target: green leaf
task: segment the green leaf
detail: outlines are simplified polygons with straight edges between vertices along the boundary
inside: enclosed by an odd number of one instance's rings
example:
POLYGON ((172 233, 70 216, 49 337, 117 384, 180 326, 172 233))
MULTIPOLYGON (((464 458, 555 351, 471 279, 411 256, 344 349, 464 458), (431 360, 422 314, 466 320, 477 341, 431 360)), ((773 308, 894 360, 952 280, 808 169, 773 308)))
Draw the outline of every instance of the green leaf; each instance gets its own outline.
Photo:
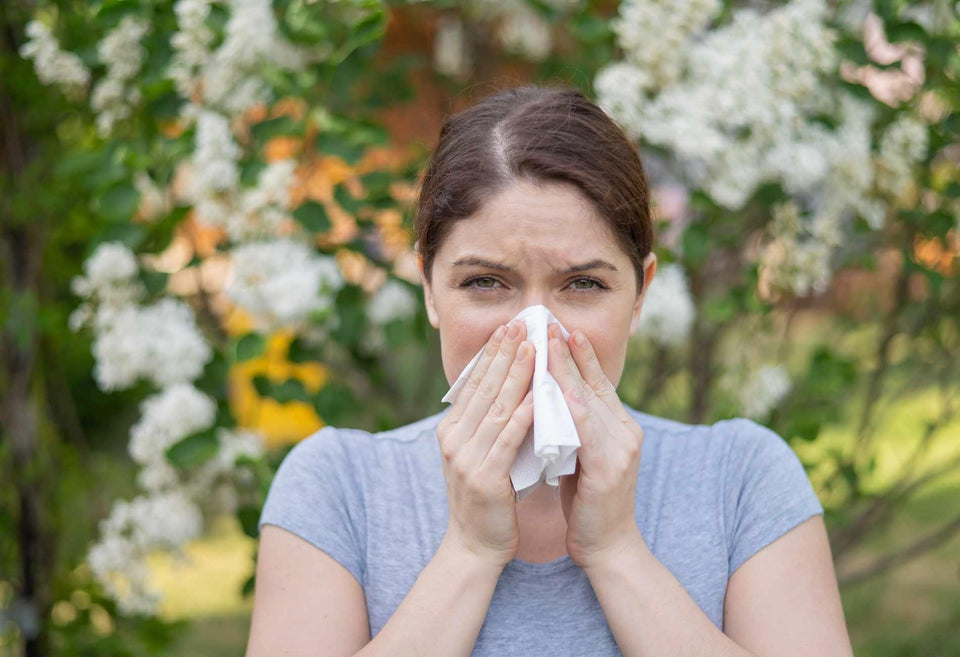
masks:
POLYGON ((274 118, 259 122, 250 129, 255 140, 261 143, 278 136, 285 135, 298 135, 302 133, 303 127, 302 122, 296 121, 288 116, 281 116, 274 118))
POLYGON ((310 397, 303 383, 297 379, 289 378, 279 384, 273 384, 270 396, 280 403, 287 403, 293 401, 309 401, 310 397))
POLYGON ((191 210, 188 206, 177 206, 167 215, 153 221, 149 225, 148 233, 142 245, 142 250, 149 253, 158 253, 166 249, 172 240, 176 229, 191 210))
POLYGON ((288 379, 280 383, 276 383, 262 375, 256 375, 253 380, 253 384, 259 395, 265 397, 271 398, 282 404, 288 403, 292 401, 310 401, 310 396, 302 382, 297 379, 288 379))
POLYGON ((54 177, 61 179, 72 179, 90 172, 104 164, 105 158, 103 151, 82 151, 76 152, 68 153, 59 158, 57 163, 54 168, 54 177))
POLYGON ((320 389, 313 399, 314 408, 320 417, 328 424, 338 424, 345 418, 354 401, 352 393, 348 387, 336 381, 330 381, 320 389))
POLYGON ((139 204, 140 194, 128 180, 111 187, 99 197, 99 203, 101 214, 108 220, 114 222, 123 222, 131 219, 139 204))
POLYGON ((735 305, 728 295, 721 296, 712 298, 705 302, 703 309, 704 317, 709 321, 716 324, 722 323, 733 317, 736 311, 735 305))
POLYGON ((261 356, 264 352, 266 345, 266 339, 258 333, 252 332, 241 337, 236 343, 234 357, 237 362, 247 361, 261 356))
POLYGON ((138 251, 148 236, 148 230, 143 224, 137 223, 123 222, 109 225, 103 233, 99 236, 103 242, 112 241, 120 241, 133 251, 138 251))
POLYGON ((355 199, 341 182, 334 186, 334 198, 338 205, 350 214, 355 214, 363 205, 362 201, 355 199))
POLYGON ((706 225, 701 223, 696 223, 688 226, 683 235, 683 258, 689 265, 694 267, 705 261, 709 250, 709 237, 706 225))
POLYGON ((267 376, 258 374, 253 377, 252 384, 257 393, 260 397, 270 397, 273 384, 267 376))
POLYGON ((168 277, 168 273, 148 269, 142 267, 139 271, 140 278, 149 294, 153 295, 161 293, 166 287, 168 277))
POLYGON ((324 153, 336 156, 342 159, 347 163, 353 165, 361 159, 365 151, 365 147, 352 141, 348 136, 334 133, 321 133, 319 140, 319 150, 324 153))
POLYGON ((249 506, 245 506, 238 509, 236 514, 244 534, 252 538, 257 538, 259 534, 258 525, 259 518, 261 513, 261 508, 249 506))
POLYGON ((335 305, 339 320, 339 324, 333 333, 333 337, 339 342, 349 347, 356 347, 363 333, 366 323, 365 294, 362 287, 352 284, 345 284, 337 293, 335 305))
POLYGON ((605 41, 613 35, 609 22, 605 19, 592 13, 585 12, 574 17, 571 23, 571 27, 574 34, 582 41, 587 44, 605 41))
POLYGON ((201 465, 212 457, 219 449, 214 427, 188 436, 166 450, 166 456, 169 462, 180 469, 189 469, 201 465))
POLYGON ((885 24, 887 40, 892 43, 903 41, 915 41, 923 44, 927 38, 926 30, 922 26, 915 22, 900 22, 902 23, 885 24))
POLYGON ((240 181, 243 186, 248 187, 256 186, 259 176, 267 167, 266 163, 259 159, 253 159, 241 163, 240 176, 240 181))
POLYGON ((305 342, 299 335, 290 342, 287 359, 294 363, 315 362, 319 362, 323 360, 323 351, 320 345, 311 345, 305 342))
POLYGON ((373 171, 362 176, 360 180, 365 190, 367 200, 372 201, 379 199, 389 199, 391 203, 394 203, 389 190, 391 184, 393 180, 393 176, 388 171, 373 171))
POLYGON ((250 575, 245 581, 241 589, 241 597, 246 598, 254 593, 255 589, 255 575, 250 575))
POLYGON ((844 37, 837 40, 836 47, 841 57, 850 61, 860 66, 869 65, 871 61, 866 52, 864 44, 861 40, 850 37, 844 37))
POLYGON ((323 205, 313 200, 308 200, 299 206, 293 213, 294 218, 305 228, 311 232, 322 233, 329 231, 332 225, 325 209, 323 205))

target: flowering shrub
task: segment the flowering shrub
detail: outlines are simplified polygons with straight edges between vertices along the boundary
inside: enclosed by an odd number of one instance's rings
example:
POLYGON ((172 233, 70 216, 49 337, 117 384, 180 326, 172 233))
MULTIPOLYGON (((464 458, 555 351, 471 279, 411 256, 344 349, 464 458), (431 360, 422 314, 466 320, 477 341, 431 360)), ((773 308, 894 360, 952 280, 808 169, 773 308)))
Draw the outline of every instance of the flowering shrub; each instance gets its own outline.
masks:
MULTIPOLYGON (((100 146, 80 149, 75 161, 100 156, 112 175, 90 200, 128 230, 117 230, 94 247, 72 289, 83 301, 70 317, 71 329, 92 331, 96 382, 103 391, 123 390, 146 381, 156 390, 141 403, 141 418, 130 430, 129 455, 141 468, 137 480, 142 493, 131 502, 117 501, 87 559, 93 574, 125 614, 155 614, 160 596, 148 586, 144 557, 155 549, 174 550, 203 533, 204 519, 220 513, 238 513, 246 522, 261 502, 270 474, 262 469, 263 435, 235 426, 222 377, 222 363, 255 357, 272 331, 301 331, 306 349, 339 329, 363 331, 365 349, 383 350, 376 328, 414 315, 418 304, 410 285, 394 280, 376 297, 343 275, 335 256, 344 247, 366 255, 365 237, 346 246, 317 238, 333 229, 323 197, 292 198, 292 189, 315 168, 314 154, 296 149, 287 157, 273 157, 268 150, 279 139, 309 140, 320 130, 334 154, 351 160, 383 139, 367 122, 330 115, 316 99, 326 89, 316 83, 363 45, 383 33, 384 15, 380 3, 359 1, 320 8, 302 2, 179 0, 172 2, 83 4, 47 3, 29 26, 21 55, 32 59, 41 82, 57 85, 74 100, 85 103, 100 146), (226 272, 218 286, 200 284, 179 295, 174 284, 188 274, 205 277, 208 264, 225 259, 226 272), (227 306, 252 318, 254 332, 232 341, 222 334, 227 306), (71 32, 73 52, 61 47, 56 38, 57 12, 76 12, 71 21, 85 23, 88 33, 71 32), (341 317, 357 318, 357 310, 369 301, 372 323, 341 326, 341 317), (192 262, 157 266, 184 248, 192 252, 192 262), (302 103, 282 114, 269 109, 282 96, 302 103), (202 251, 194 236, 213 238, 217 251, 202 251)), ((386 171, 366 178, 368 201, 393 206, 388 189, 394 174, 386 171)), ((257 390, 280 399, 308 394, 293 381, 275 384, 267 379, 257 390)), ((343 188, 331 199, 354 215, 367 201, 353 197, 343 188)), ((373 221, 357 217, 375 245, 380 236, 373 221)), ((93 175, 94 167, 74 166, 93 175)))
MULTIPOLYGON (((386 23, 386 8, 376 1, 314 2, 307 0, 166 0, 89 3, 45 0, 28 26, 21 56, 32 60, 39 81, 59 87, 77 106, 75 134, 60 173, 88 181, 90 206, 112 225, 94 246, 72 288, 81 301, 70 319, 71 329, 91 331, 96 383, 105 392, 149 385, 127 447, 139 470, 137 498, 116 502, 88 556, 92 573, 125 614, 154 614, 160 598, 147 584, 144 556, 155 548, 174 551, 202 533, 207 517, 235 512, 251 536, 270 475, 261 434, 237 425, 227 391, 225 369, 260 356, 270 335, 291 332, 288 360, 329 364, 329 379, 315 392, 296 379, 254 378, 257 393, 277 400, 306 402, 333 424, 356 395, 405 402, 377 368, 378 359, 425 328, 408 256, 386 244, 384 213, 397 210, 419 162, 406 171, 365 169, 361 158, 386 140, 386 132, 364 113, 390 81, 368 65, 386 23), (242 313, 253 330, 231 336, 223 330, 230 313, 242 313), (330 173, 327 157, 354 168, 354 177, 330 173)), ((766 333, 776 304, 824 294, 844 266, 861 266, 886 249, 902 254, 903 278, 915 273, 928 283, 933 312, 901 293, 877 357, 884 364, 898 317, 917 316, 912 334, 935 342, 944 308, 956 307, 956 272, 915 253, 918 239, 956 250, 960 228, 960 178, 957 174, 958 17, 942 3, 905 6, 884 2, 828 4, 820 0, 796 0, 761 11, 749 2, 624 0, 611 17, 578 0, 496 3, 483 0, 440 9, 432 49, 432 66, 442 76, 468 80, 478 60, 477 34, 490 27, 494 44, 554 73, 571 62, 588 74, 598 103, 637 141, 654 190, 665 239, 658 243, 659 267, 644 302, 638 334, 655 352, 648 394, 669 375, 673 354, 687 349, 691 421, 705 421, 713 382, 720 382, 719 414, 737 413, 775 424, 784 437, 812 440, 837 411, 855 377, 850 359, 823 348, 795 378, 753 345, 718 350, 724 332, 741 323, 766 333), (920 79, 911 76, 917 62, 926 67, 920 79)), ((834 471, 850 486, 848 499, 825 498, 830 510, 860 498, 858 453, 838 456, 834 471)))

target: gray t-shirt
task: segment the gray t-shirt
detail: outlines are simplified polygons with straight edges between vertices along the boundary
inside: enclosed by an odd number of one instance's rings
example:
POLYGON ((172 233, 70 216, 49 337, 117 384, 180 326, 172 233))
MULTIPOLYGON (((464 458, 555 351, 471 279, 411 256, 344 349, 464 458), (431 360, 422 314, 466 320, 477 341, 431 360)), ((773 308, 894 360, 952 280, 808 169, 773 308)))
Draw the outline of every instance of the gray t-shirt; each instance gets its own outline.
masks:
MULTIPOLYGON (((644 430, 635 508, 636 522, 649 548, 718 628, 722 629, 724 597, 729 576, 751 556, 806 519, 824 511, 798 457, 778 434, 748 419, 737 418, 706 425, 685 424, 639 412, 623 404, 644 430)), ((354 575, 365 591, 371 638, 385 626, 439 546, 446 530, 448 511, 436 426, 450 409, 394 430, 376 433, 327 426, 296 445, 284 459, 271 486, 258 525, 279 525, 328 553, 354 575)), ((532 654, 615 656, 620 653, 592 587, 581 569, 567 556, 542 564, 513 559, 502 571, 472 654, 476 657, 526 657, 532 654)))

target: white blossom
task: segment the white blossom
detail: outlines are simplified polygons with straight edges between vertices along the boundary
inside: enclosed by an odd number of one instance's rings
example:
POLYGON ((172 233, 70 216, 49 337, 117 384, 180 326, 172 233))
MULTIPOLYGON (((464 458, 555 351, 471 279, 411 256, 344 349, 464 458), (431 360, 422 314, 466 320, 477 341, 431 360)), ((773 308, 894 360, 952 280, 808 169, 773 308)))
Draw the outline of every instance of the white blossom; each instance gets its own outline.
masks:
POLYGON ((234 139, 227 118, 220 114, 209 110, 202 110, 197 120, 195 141, 196 145, 193 157, 192 188, 191 192, 194 198, 199 199, 213 193, 233 191, 237 186, 239 179, 239 167, 237 163, 242 153, 234 139))
POLYGON ((229 207, 220 219, 229 237, 236 242, 243 242, 274 237, 280 233, 283 226, 291 218, 287 209, 289 202, 289 190, 295 179, 294 174, 296 162, 292 160, 284 160, 271 163, 259 174, 257 187, 242 190, 235 205, 229 207))
POLYGON ((90 72, 78 57, 71 53, 61 50, 58 41, 47 26, 35 19, 27 24, 25 31, 28 39, 21 47, 19 53, 25 59, 32 59, 37 76, 42 83, 48 85, 54 84, 62 87, 69 95, 76 96, 84 90, 90 79, 90 72))
POLYGON ((912 166, 926 157, 929 141, 927 126, 912 116, 900 115, 885 131, 880 141, 877 184, 880 189, 896 196, 904 192, 912 180, 912 166))
POLYGON ((98 45, 99 60, 106 66, 107 74, 94 87, 91 96, 91 107, 97 114, 97 126, 101 136, 109 136, 116 122, 129 117, 133 107, 141 102, 142 98, 139 88, 131 82, 139 75, 147 53, 141 42, 149 29, 149 23, 142 19, 126 14, 115 29, 108 33, 98 45))
MULTIPOLYGON (((492 23, 494 35, 498 43, 506 50, 520 55, 532 61, 543 61, 552 51, 554 44, 551 25, 527 0, 471 0, 466 7, 467 14, 492 23)), ((546 4, 550 5, 560 12, 566 12, 580 4, 580 0, 547 0, 546 4)))
POLYGON ((791 390, 791 383, 789 375, 783 365, 766 365, 753 372, 741 391, 740 397, 741 411, 746 417, 756 420, 764 419, 769 413, 783 398, 791 390))
POLYGON ((717 0, 626 0, 620 4, 618 16, 610 23, 629 62, 654 80, 658 86, 666 86, 676 81, 683 71, 684 59, 680 54, 692 39, 700 34, 719 13, 723 5, 717 0))
POLYGON ((104 242, 99 245, 83 264, 83 275, 77 276, 71 281, 71 288, 74 293, 83 298, 85 302, 79 306, 69 318, 70 328, 75 331, 84 326, 91 325, 98 314, 98 308, 117 309, 134 303, 143 297, 145 290, 137 277, 139 268, 136 256, 121 242, 104 242))
POLYGON ((542 61, 549 55, 553 45, 552 37, 549 23, 525 3, 519 3, 513 10, 508 12, 502 17, 496 35, 500 43, 509 51, 520 54, 533 61, 542 61))
POLYGON ((201 374, 205 365, 212 357, 212 350, 198 330, 192 309, 183 301, 165 298, 151 306, 141 307, 132 305, 116 309, 100 307, 95 321, 97 334, 92 348, 95 359, 95 377, 100 388, 104 390, 125 389, 141 378, 146 379, 161 387, 194 380, 201 374))
POLYGON ((643 101, 645 97, 645 90, 653 86, 653 81, 649 74, 641 68, 626 62, 615 62, 600 71, 594 81, 594 85, 600 107, 621 126, 626 134, 634 140, 641 136, 640 128, 643 124, 643 101))
POLYGON ((129 502, 122 500, 115 503, 109 516, 100 522, 101 539, 90 548, 86 560, 94 576, 110 595, 116 599, 123 614, 155 614, 161 596, 150 584, 146 557, 155 549, 175 549, 200 535, 203 528, 203 519, 199 509, 182 491, 169 491, 155 495, 141 496, 129 502))
POLYGON ((259 74, 261 67, 271 65, 290 70, 302 67, 308 58, 305 53, 282 38, 278 30, 271 0, 229 0, 230 17, 226 23, 223 43, 210 56, 203 66, 202 77, 203 81, 202 92, 204 102, 232 116, 239 114, 255 104, 266 102, 270 99, 270 88, 259 74))
POLYGON ((655 342, 666 345, 679 344, 687 338, 695 316, 695 309, 682 267, 675 263, 670 263, 658 269, 646 292, 639 319, 637 334, 651 338, 655 342))
POLYGON ((463 21, 458 17, 454 16, 441 16, 434 43, 434 51, 433 55, 434 67, 439 73, 453 77, 462 77, 468 75, 472 67, 472 61, 465 37, 463 21))
POLYGON ((252 483, 244 478, 245 471, 238 469, 236 464, 239 458, 259 459, 264 454, 265 444, 263 436, 256 432, 243 429, 217 429, 218 450, 214 456, 200 466, 190 480, 186 482, 185 489, 194 499, 203 500, 214 490, 217 499, 213 500, 213 511, 217 513, 233 513, 236 509, 236 489, 239 484, 245 485, 252 483))
POLYGON ((206 23, 213 0, 178 0, 174 6, 178 30, 171 38, 171 44, 174 54, 168 70, 169 77, 173 79, 180 95, 185 98, 193 98, 198 86, 203 67, 210 57, 210 48, 216 36, 206 23))
POLYGON ((181 383, 169 386, 159 393, 147 398, 141 405, 141 418, 132 428, 128 450, 132 459, 140 464, 154 463, 165 458, 166 450, 187 436, 204 430, 213 425, 216 417, 216 404, 212 398, 188 384, 181 383))
POLYGON ((367 316, 373 324, 381 326, 395 320, 407 318, 413 316, 416 312, 418 300, 407 286, 391 278, 384 283, 369 300, 367 307, 367 316))
POLYGON ((236 247, 232 252, 232 266, 226 289, 227 296, 256 317, 266 326, 274 326, 294 324, 306 319, 311 313, 332 308, 335 292, 341 288, 344 282, 338 266, 332 257, 320 256, 305 244, 287 239, 278 239, 270 241, 248 243, 236 247))
POLYGON ((623 4, 615 27, 627 60, 598 74, 598 100, 628 132, 676 154, 691 184, 705 188, 718 203, 732 210, 740 208, 763 182, 779 181, 789 190, 812 190, 829 175, 830 163, 823 155, 824 142, 830 137, 828 131, 806 118, 823 108, 818 76, 836 68, 834 33, 824 25, 826 9, 823 0, 798 0, 763 14, 747 8, 735 11, 729 24, 706 31, 721 6, 717 1, 679 3, 633 2, 623 4), (623 65, 634 66, 641 72, 631 77, 626 74, 623 65))
POLYGON ((141 489, 153 493, 178 487, 182 481, 178 471, 166 458, 156 457, 142 465, 142 469, 137 473, 137 482, 141 489))
POLYGON ((770 227, 771 241, 765 245, 760 258, 763 274, 774 288, 788 290, 797 296, 826 292, 832 277, 831 258, 836 247, 840 244, 842 232, 835 216, 822 214, 810 219, 803 215, 795 202, 787 202, 773 206, 773 221, 770 227))

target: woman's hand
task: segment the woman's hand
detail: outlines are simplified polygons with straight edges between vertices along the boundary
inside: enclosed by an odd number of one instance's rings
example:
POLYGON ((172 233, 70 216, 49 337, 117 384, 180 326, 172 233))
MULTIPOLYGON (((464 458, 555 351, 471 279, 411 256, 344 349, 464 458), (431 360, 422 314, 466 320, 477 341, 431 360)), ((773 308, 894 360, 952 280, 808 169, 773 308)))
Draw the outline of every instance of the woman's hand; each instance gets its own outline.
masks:
POLYGON ((622 548, 643 540, 636 523, 635 512, 636 492, 643 437, 642 429, 624 409, 613 385, 605 375, 586 336, 580 331, 571 332, 569 345, 555 324, 549 326, 549 346, 548 369, 559 384, 576 426, 581 444, 575 474, 560 477, 561 502, 567 522, 566 548, 572 560, 584 569, 622 548), (576 337, 583 338, 583 345, 577 345, 576 337))
POLYGON ((437 433, 443 460, 449 511, 447 534, 443 539, 452 541, 499 567, 505 566, 517 553, 519 546, 519 529, 516 510, 516 498, 509 471, 533 419, 532 396, 529 392, 534 368, 534 346, 525 341, 526 327, 524 321, 514 321, 512 334, 502 325, 486 344, 482 355, 450 410, 438 424, 437 433))

